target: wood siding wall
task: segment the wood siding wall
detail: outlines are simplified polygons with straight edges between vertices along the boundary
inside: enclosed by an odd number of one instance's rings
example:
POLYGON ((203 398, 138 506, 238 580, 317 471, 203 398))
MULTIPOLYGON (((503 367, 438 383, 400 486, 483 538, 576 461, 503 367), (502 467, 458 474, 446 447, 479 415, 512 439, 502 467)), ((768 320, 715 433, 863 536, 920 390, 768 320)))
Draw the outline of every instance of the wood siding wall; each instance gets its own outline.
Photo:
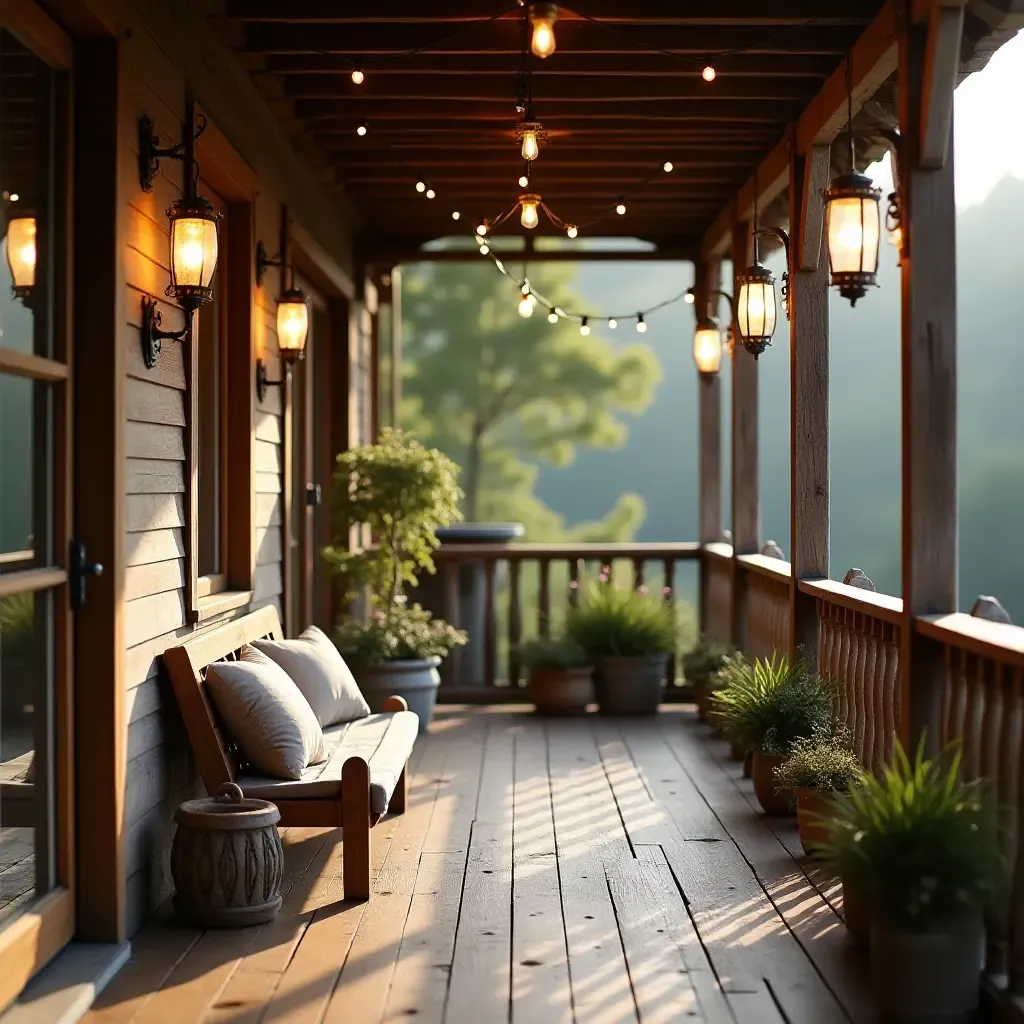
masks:
MULTIPOLYGON (((127 361, 125 433, 125 664, 127 740, 127 786, 124 815, 128 932, 133 933, 152 910, 173 892, 169 864, 174 812, 180 801, 202 795, 203 788, 169 684, 162 671, 161 653, 189 634, 270 603, 283 612, 284 435, 285 388, 271 387, 261 404, 253 396, 253 465, 251 490, 253 561, 251 603, 193 625, 186 591, 189 551, 187 346, 181 342, 165 341, 156 367, 148 371, 142 362, 138 332, 142 295, 158 297, 165 328, 179 329, 183 313, 163 297, 169 279, 167 206, 181 193, 182 163, 163 160, 150 194, 140 188, 137 169, 137 122, 143 112, 153 119, 163 146, 180 138, 187 80, 168 52, 168 41, 137 21, 122 37, 125 69, 121 94, 120 187, 125 206, 124 275, 126 322, 121 326, 127 361)), ((271 254, 277 251, 281 203, 292 199, 269 187, 258 168, 274 158, 272 151, 244 152, 244 144, 232 139, 243 160, 252 164, 256 189, 252 205, 254 239, 262 239, 271 254)), ((271 268, 255 295, 252 322, 254 355, 265 359, 270 380, 281 377, 274 324, 279 272, 271 268)), ((254 366, 228 366, 228 388, 253 387, 254 366)), ((194 80, 194 68, 189 81, 214 124, 219 126, 218 111, 194 80)))

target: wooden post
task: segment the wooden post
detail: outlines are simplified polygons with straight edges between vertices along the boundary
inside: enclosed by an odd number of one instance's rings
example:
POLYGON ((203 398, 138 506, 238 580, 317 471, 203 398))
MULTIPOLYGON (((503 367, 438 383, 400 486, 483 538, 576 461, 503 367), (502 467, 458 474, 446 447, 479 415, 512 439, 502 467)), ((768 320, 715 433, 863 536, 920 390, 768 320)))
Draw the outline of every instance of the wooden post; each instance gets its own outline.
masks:
MULTIPOLYGON (((721 381, 719 375, 698 380, 699 476, 699 539, 702 546, 722 540, 722 464, 721 441, 721 381)), ((697 264, 695 280, 695 320, 712 313, 719 303, 719 297, 710 298, 710 293, 720 288, 720 261, 710 261, 697 264)), ((708 630, 710 604, 708 590, 709 574, 706 559, 702 558, 701 565, 699 612, 701 633, 708 630)))
POLYGON ((403 324, 402 301, 402 275, 401 268, 396 266, 391 271, 391 289, 390 360, 391 364, 390 385, 390 423, 393 428, 399 429, 401 425, 400 418, 400 409, 402 397, 403 324))
POLYGON ((829 370, 828 261, 822 255, 822 192, 828 183, 830 164, 829 146, 813 146, 805 156, 792 152, 790 168, 790 206, 791 246, 789 287, 791 307, 790 338, 791 370, 791 472, 790 484, 791 550, 790 653, 795 656, 799 653, 816 668, 820 629, 815 599, 799 593, 797 580, 829 577, 829 370))
POLYGON ((940 648, 916 638, 913 627, 915 616, 957 611, 956 305, 955 216, 952 130, 936 131, 921 113, 952 118, 952 101, 943 95, 955 86, 955 76, 936 75, 928 64, 929 34, 943 24, 915 25, 906 20, 899 31, 900 172, 904 243, 902 275, 902 586, 904 616, 900 656, 902 681, 899 732, 904 742, 914 746, 925 733, 930 751, 938 746, 941 693, 945 670, 940 648), (945 137, 946 153, 941 165, 926 170, 921 156, 927 138, 945 137))
MULTIPOLYGON (((733 335, 736 340, 732 359, 731 442, 731 521, 733 552, 733 620, 732 641, 742 647, 744 638, 745 604, 743 589, 743 574, 735 559, 740 555, 757 553, 759 549, 760 515, 758 464, 758 369, 756 360, 743 347, 739 340, 738 324, 733 323, 733 335)), ((733 296, 738 297, 739 288, 734 278, 749 265, 752 258, 752 236, 749 221, 735 221, 732 234, 733 296)))

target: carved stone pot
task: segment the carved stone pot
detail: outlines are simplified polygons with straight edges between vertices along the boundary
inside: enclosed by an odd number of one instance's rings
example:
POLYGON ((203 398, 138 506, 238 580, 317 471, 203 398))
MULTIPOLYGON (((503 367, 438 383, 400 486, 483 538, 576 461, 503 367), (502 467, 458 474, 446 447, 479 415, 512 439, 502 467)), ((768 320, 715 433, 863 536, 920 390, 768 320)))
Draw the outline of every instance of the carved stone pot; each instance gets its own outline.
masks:
POLYGON ((188 922, 203 927, 235 927, 265 923, 276 917, 282 902, 280 891, 283 869, 283 850, 277 827, 280 817, 279 809, 269 801, 245 798, 237 784, 227 783, 221 787, 216 797, 187 801, 181 804, 174 815, 178 827, 172 845, 171 870, 176 889, 174 903, 177 913, 188 922))

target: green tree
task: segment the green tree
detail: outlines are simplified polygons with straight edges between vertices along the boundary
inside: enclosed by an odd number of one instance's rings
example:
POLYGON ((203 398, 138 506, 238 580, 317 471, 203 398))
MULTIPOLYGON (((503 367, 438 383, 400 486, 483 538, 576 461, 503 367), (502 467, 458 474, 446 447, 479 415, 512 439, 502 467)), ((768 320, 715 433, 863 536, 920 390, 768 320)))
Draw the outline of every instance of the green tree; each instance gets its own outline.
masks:
MULTIPOLYGON (((477 264, 423 264, 408 268, 402 282, 406 322, 403 423, 463 466, 464 512, 466 519, 514 519, 526 523, 528 532, 546 541, 567 534, 563 519, 533 494, 537 462, 561 466, 571 463, 578 447, 619 448, 628 432, 621 414, 642 412, 650 402, 660 377, 660 365, 647 345, 632 345, 619 349, 597 335, 580 336, 578 321, 547 322, 548 310, 539 305, 531 318, 520 317, 515 279, 499 274, 488 261, 477 264)), ((603 521, 579 525, 570 532, 582 541, 629 537, 645 516, 642 498, 626 494, 603 521)), ((552 303, 571 310, 579 305, 571 290, 575 267, 547 263, 528 268, 530 283, 552 303)))

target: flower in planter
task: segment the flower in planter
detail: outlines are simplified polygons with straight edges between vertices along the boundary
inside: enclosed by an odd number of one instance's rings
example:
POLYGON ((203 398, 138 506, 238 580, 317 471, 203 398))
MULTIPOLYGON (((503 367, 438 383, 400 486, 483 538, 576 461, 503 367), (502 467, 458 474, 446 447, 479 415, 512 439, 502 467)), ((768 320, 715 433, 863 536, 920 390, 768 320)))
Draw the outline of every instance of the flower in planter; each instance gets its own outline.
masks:
POLYGON ((789 789, 811 790, 822 793, 843 792, 864 775, 864 769, 859 759, 852 749, 849 731, 842 727, 834 731, 819 726, 810 737, 799 738, 792 744, 786 761, 776 769, 775 774, 780 786, 789 789))

